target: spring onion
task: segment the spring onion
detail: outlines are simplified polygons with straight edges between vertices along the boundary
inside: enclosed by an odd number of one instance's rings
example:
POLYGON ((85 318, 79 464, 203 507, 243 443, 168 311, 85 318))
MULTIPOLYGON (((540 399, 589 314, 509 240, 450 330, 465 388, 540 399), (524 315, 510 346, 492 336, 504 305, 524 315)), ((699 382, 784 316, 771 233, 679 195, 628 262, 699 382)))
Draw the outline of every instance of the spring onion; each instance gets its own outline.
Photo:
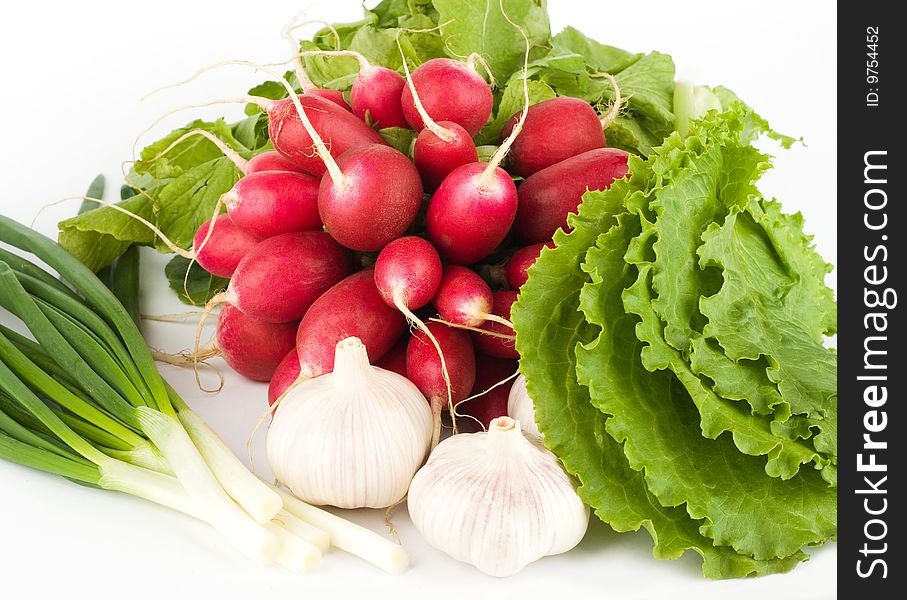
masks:
POLYGON ((0 458, 100 488, 128 493, 173 508, 210 524, 241 552, 260 564, 272 562, 305 573, 316 567, 330 542, 393 572, 404 569, 407 557, 399 545, 276 490, 255 477, 161 377, 137 326, 138 254, 131 250, 111 268, 106 284, 50 239, 0 215, 0 241, 31 254, 58 273, 58 278, 30 261, 0 247, 0 305, 19 319, 31 338, 0 325, 0 458))

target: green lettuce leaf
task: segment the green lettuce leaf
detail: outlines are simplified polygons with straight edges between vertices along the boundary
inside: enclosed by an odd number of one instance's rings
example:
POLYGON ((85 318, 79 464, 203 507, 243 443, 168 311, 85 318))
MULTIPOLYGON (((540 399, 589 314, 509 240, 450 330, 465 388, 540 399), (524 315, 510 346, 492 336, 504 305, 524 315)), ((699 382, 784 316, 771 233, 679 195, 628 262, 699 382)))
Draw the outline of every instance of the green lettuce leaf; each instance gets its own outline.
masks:
MULTIPOLYGON (((643 365, 650 370, 671 369, 686 387, 701 414, 702 435, 712 439, 728 430, 742 453, 768 456, 767 473, 787 479, 795 475, 801 464, 813 462, 830 482, 834 482, 833 453, 823 437, 816 448, 798 441, 803 436, 803 428, 782 426, 792 413, 758 358, 736 361, 725 355, 718 344, 701 339, 705 318, 699 311, 699 298, 712 295, 722 286, 720 269, 700 269, 697 251, 706 228, 724 220, 729 212, 744 207, 759 194, 754 183, 770 165, 768 158, 749 145, 761 130, 768 130, 768 124, 749 115, 750 111, 738 104, 738 110, 709 117, 710 127, 699 129, 700 135, 683 139, 673 135, 659 152, 675 154, 670 166, 681 160, 684 167, 670 175, 670 184, 654 192, 648 206, 636 208, 644 232, 632 242, 626 259, 639 267, 639 280, 627 289, 623 308, 643 319, 637 329, 637 337, 648 345, 641 351, 643 365), (749 401, 755 416, 722 399, 749 401), (755 415, 774 414, 775 423, 755 415), (700 354, 688 361, 693 345, 700 354)), ((814 419, 811 425, 822 426, 814 419)))
POLYGON ((708 322, 704 328, 704 335, 716 340, 731 360, 754 360, 764 356, 769 365, 767 373, 793 414, 802 414, 821 422, 821 430, 813 439, 818 450, 836 456, 837 366, 835 351, 824 347, 822 335, 835 331, 836 310, 832 292, 824 284, 824 276, 830 268, 811 248, 811 239, 802 233, 802 217, 781 214, 778 203, 752 201, 745 211, 729 215, 722 225, 713 224, 703 236, 704 243, 699 251, 702 266, 722 268, 723 284, 717 294, 701 299, 700 307, 708 322))
POLYGON ((441 26, 441 35, 449 55, 455 58, 463 58, 473 53, 479 53, 488 63, 493 75, 498 82, 506 82, 512 74, 521 68, 526 52, 526 44, 522 34, 508 20, 518 23, 524 30, 531 44, 539 50, 547 47, 551 39, 546 0, 503 0, 503 8, 507 16, 502 13, 500 0, 434 0, 433 4, 438 12, 438 22, 441 26))
POLYGON ((578 380, 589 387, 593 405, 609 415, 605 430, 621 444, 631 467, 644 473, 648 488, 664 506, 685 506, 691 518, 702 521, 699 531, 720 546, 732 546, 736 551, 762 560, 787 557, 800 551, 802 546, 826 540, 835 534, 836 492, 815 471, 807 470, 787 482, 765 475, 763 460, 740 453, 728 435, 707 440, 700 429, 700 415, 686 390, 670 371, 649 372, 639 359, 645 344, 638 339, 637 316, 625 312, 622 299, 627 298, 626 284, 641 281, 633 268, 620 259, 623 240, 612 241, 606 235, 587 254, 584 266, 593 279, 584 286, 581 305, 587 321, 601 327, 599 338, 576 349, 578 380))
POLYGON ((517 331, 517 347, 522 356, 520 370, 526 376, 529 393, 535 399, 536 419, 545 435, 545 444, 561 458, 566 469, 580 481, 578 493, 594 509, 597 516, 617 531, 647 530, 655 543, 653 554, 660 559, 675 559, 691 549, 703 557, 703 573, 709 578, 725 578, 787 571, 806 557, 800 552, 781 560, 759 561, 714 544, 699 532, 699 524, 688 516, 683 509, 662 507, 647 489, 642 474, 631 469, 620 447, 605 431, 605 415, 592 406, 588 390, 576 381, 574 348, 579 344, 592 341, 597 329, 584 320, 579 308, 579 292, 589 278, 579 268, 585 251, 594 242, 597 232, 615 223, 613 216, 619 209, 623 194, 630 193, 633 184, 622 180, 611 187, 613 192, 588 192, 578 214, 570 218, 575 230, 569 234, 559 231, 555 237, 557 249, 546 249, 531 270, 529 281, 522 287, 512 315, 517 331))

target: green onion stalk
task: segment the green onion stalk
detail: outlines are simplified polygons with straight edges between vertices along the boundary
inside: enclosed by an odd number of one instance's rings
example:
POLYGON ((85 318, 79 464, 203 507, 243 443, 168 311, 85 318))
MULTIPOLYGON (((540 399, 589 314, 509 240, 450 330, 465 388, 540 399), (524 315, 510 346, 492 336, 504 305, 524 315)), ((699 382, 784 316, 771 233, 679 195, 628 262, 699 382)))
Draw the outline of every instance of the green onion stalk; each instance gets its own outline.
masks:
POLYGON ((0 305, 20 320, 32 337, 0 325, 0 458, 96 487, 128 493, 172 508, 209 523, 237 549, 259 564, 275 562, 302 572, 314 569, 330 541, 392 572, 406 567, 402 548, 378 535, 294 499, 290 502, 251 473, 224 443, 161 377, 138 327, 138 252, 132 247, 107 274, 107 285, 54 241, 6 217, 0 216, 0 241, 37 258, 57 273, 56 277, 28 259, 0 247, 0 305))

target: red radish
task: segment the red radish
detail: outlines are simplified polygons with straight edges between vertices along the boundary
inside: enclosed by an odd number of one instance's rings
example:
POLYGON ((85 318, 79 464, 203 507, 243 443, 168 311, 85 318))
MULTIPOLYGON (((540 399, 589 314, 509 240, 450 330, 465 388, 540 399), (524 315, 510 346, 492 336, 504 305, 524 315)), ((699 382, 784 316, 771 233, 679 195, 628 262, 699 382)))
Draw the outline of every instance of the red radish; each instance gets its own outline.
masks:
POLYGON ((409 336, 403 336, 396 344, 374 363, 375 366, 394 372, 404 377, 407 377, 406 368, 406 356, 409 340, 409 336))
POLYGON ((435 190, 452 171, 463 165, 477 162, 478 156, 475 144, 467 131, 457 124, 450 121, 440 121, 436 125, 447 133, 440 133, 428 126, 421 131, 416 138, 413 148, 413 160, 419 172, 426 190, 435 190))
POLYGON ((343 92, 339 90, 314 88, 304 92, 308 95, 316 96, 329 101, 348 112, 351 108, 344 97, 343 92))
POLYGON ((271 407, 277 400, 293 383, 299 377, 300 367, 298 355, 294 347, 281 361, 274 371, 271 377, 268 389, 268 403, 271 407))
POLYGON ((476 370, 475 383, 470 393, 470 399, 456 406, 457 424, 461 431, 470 432, 481 431, 484 426, 486 430, 493 418, 507 415, 508 395, 519 364, 516 360, 499 358, 476 353, 476 370))
POLYGON ((207 221, 200 226, 193 239, 193 248, 196 261, 208 272, 219 277, 230 278, 241 260, 261 239, 258 235, 250 233, 239 227, 223 214, 214 219, 207 221))
MULTIPOLYGON (((403 234, 416 217, 422 201, 422 185, 415 167, 406 156, 389 146, 370 144, 365 140, 344 152, 335 160, 332 152, 340 150, 335 136, 329 151, 322 133, 338 126, 337 135, 348 135, 344 121, 348 118, 380 140, 380 135, 349 113, 343 113, 322 100, 324 112, 311 110, 312 119, 303 105, 303 99, 293 94, 284 104, 272 103, 269 112, 269 128, 271 139, 278 151, 290 158, 288 150, 291 146, 299 151, 302 138, 312 141, 316 151, 314 159, 322 163, 327 172, 321 180, 318 197, 319 214, 332 237, 348 248, 361 251, 376 251, 403 234), (288 119, 289 113, 279 117, 277 106, 291 107, 296 118, 288 119), (312 118, 323 126, 320 134, 312 118)), ((282 83, 292 94, 292 89, 286 81, 281 79, 282 83)))
POLYGON ((325 145, 325 151, 336 157, 353 148, 377 144, 382 146, 385 142, 378 133, 352 114, 339 108, 329 101, 315 95, 305 95, 276 101, 257 99, 257 103, 269 114, 269 137, 276 150, 289 160, 313 175, 322 176, 326 170, 324 162, 315 150, 317 146, 304 123, 300 118, 296 100, 301 105, 306 117, 325 145))
POLYGON ((214 297, 208 304, 206 311, 223 302, 231 304, 252 317, 269 322, 287 322, 301 319, 313 302, 328 289, 351 272, 354 266, 351 254, 322 231, 307 231, 287 233, 264 240, 252 248, 241 260, 226 291, 214 297))
POLYGON ((300 365, 299 381, 332 372, 336 343, 348 337, 358 337, 366 347, 371 363, 386 353, 406 331, 406 321, 400 313, 386 304, 374 283, 374 273, 372 269, 366 269, 349 276, 332 287, 313 303, 302 320, 297 331, 296 344, 300 365))
MULTIPOLYGON (((507 236, 517 211, 517 192, 511 176, 498 166, 520 134, 526 115, 525 109, 509 136, 500 146, 489 163, 471 163, 458 167, 447 176, 430 199, 426 215, 426 229, 429 239, 447 261, 459 264, 471 264, 489 255, 507 236)), ((528 81, 528 41, 524 60, 523 79, 524 108, 529 106, 528 81)))
POLYGON ((286 158, 277 151, 267 151, 257 155, 250 159, 245 163, 245 168, 239 169, 246 175, 266 171, 283 171, 300 172, 298 165, 286 158))
MULTIPOLYGON (((460 125, 472 136, 476 135, 486 123, 491 113, 493 105, 493 97, 489 85, 477 72, 473 64, 446 58, 436 58, 427 61, 413 71, 411 78, 426 111, 435 121, 451 121, 460 125)), ((403 89, 401 100, 404 114, 407 121, 413 129, 420 130, 425 127, 422 117, 416 107, 409 87, 403 89)))
POLYGON ((328 231, 338 242, 351 249, 366 252, 379 250, 405 233, 417 215, 422 203, 423 189, 419 175, 413 163, 402 153, 388 146, 373 145, 353 149, 341 155, 336 162, 329 154, 325 157, 330 172, 322 178, 318 198, 319 212, 328 231))
MULTIPOLYGON (((488 355, 501 358, 518 359, 519 355, 515 348, 515 341, 512 337, 515 333, 512 327, 504 324, 499 321, 489 321, 482 326, 482 330, 490 331, 501 335, 488 335, 477 332, 473 332, 473 340, 478 351, 488 355)), ((517 300, 517 291, 494 291, 493 296, 493 304, 492 311, 496 316, 509 322, 512 304, 517 300)))
POLYGON ((455 265, 446 265, 443 270, 441 281, 432 303, 438 311, 442 319, 451 324, 474 328, 479 327, 489 319, 497 319, 492 313, 494 301, 493 293, 487 283, 476 273, 469 268, 455 265))
POLYGON ((426 189, 435 190, 451 171, 462 165, 477 162, 479 157, 474 142, 468 131, 458 124, 452 121, 435 122, 426 110, 414 85, 404 53, 398 37, 397 41, 409 91, 415 108, 421 117, 424 127, 417 137, 413 146, 413 160, 419 172, 426 189))
POLYGON ((297 322, 279 323, 268 323, 249 316, 232 306, 228 305, 221 310, 217 323, 216 346, 220 354, 233 370, 248 378, 258 381, 268 381, 286 354, 294 349, 297 326, 297 322))
POLYGON ((520 184, 518 209, 513 228, 521 238, 530 243, 543 242, 551 239, 558 228, 566 228, 567 215, 576 210, 586 189, 598 190, 607 189, 615 179, 624 177, 628 171, 628 155, 625 151, 614 148, 597 148, 572 157, 539 171, 520 184))
MULTIPOLYGON (((581 99, 569 97, 558 97, 535 104, 528 109, 521 137, 514 142, 509 159, 509 170, 516 175, 527 177, 549 166, 592 149, 602 148, 607 144, 600 119, 590 104, 581 99)), ((508 137, 521 114, 512 117, 501 133, 502 139, 508 137)))
POLYGON ((240 227, 262 238, 267 238, 294 231, 321 230, 322 224, 318 211, 317 199, 319 183, 318 179, 308 174, 283 171, 263 171, 250 174, 238 180, 231 190, 221 197, 233 222, 240 227))
POLYGON ((504 265, 504 276, 507 282, 512 289, 519 289, 526 281, 528 277, 527 269, 535 263, 544 247, 554 247, 553 241, 545 244, 535 244, 521 248, 514 252, 504 265))
POLYGON ((305 56, 314 55, 356 58, 360 65, 360 70, 350 89, 350 103, 353 114, 365 121, 380 128, 397 127, 409 128, 409 126, 403 114, 401 103, 401 94, 406 83, 404 78, 394 70, 385 67, 373 65, 360 53, 347 50, 339 51, 308 51, 301 54, 305 56))
MULTIPOLYGON (((419 237, 411 236, 397 239, 386 246, 378 256, 375 266, 375 283, 385 302, 405 315, 422 333, 434 348, 445 385, 447 402, 452 405, 452 396, 451 381, 443 349, 429 327, 412 312, 430 302, 438 289, 442 275, 442 267, 440 257, 430 243, 419 237)), ((440 432, 440 410, 435 413, 436 421, 436 432, 440 432)), ((437 443, 437 437, 432 443, 437 443)))
POLYGON ((409 236, 395 240, 387 245, 378 256, 374 267, 375 283, 385 302, 390 306, 398 309, 412 320, 419 320, 410 312, 424 306, 431 301, 438 289, 442 276, 442 267, 440 257, 430 243, 419 237, 409 236))
POLYGON ((437 322, 426 323, 427 332, 436 341, 430 341, 425 331, 415 331, 408 345, 406 358, 407 376, 429 400, 432 411, 434 428, 431 447, 436 446, 440 438, 441 424, 441 412, 445 406, 451 408, 468 396, 475 379, 475 356, 472 343, 468 333, 437 322))
POLYGON ((491 254, 505 238, 510 229, 516 214, 518 198, 516 187, 508 174, 494 162, 462 165, 448 175, 430 199, 426 216, 426 229, 428 237, 447 261, 457 264, 472 264, 491 254))

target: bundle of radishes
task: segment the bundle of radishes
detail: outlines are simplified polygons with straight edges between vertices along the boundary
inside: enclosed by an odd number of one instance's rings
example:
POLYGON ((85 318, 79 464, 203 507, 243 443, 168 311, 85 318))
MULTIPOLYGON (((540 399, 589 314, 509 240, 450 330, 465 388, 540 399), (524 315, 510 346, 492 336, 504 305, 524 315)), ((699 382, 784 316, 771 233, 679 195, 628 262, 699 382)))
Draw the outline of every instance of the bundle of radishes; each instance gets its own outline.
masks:
MULTIPOLYGON (((193 130, 218 145, 244 175, 217 203, 227 209, 197 229, 191 256, 211 274, 230 279, 228 287, 209 301, 204 314, 225 303, 217 322, 216 350, 234 370, 255 380, 269 380, 268 400, 274 415, 268 434, 268 459, 277 479, 304 501, 347 508, 390 508, 407 497, 414 524, 432 545, 493 575, 507 575, 544 555, 564 552, 577 544, 584 534, 589 515, 555 456, 542 447, 530 415, 524 428, 506 416, 518 360, 510 311, 530 267, 589 189, 604 189, 627 174, 627 152, 606 146, 605 128, 610 121, 581 98, 557 97, 531 105, 528 80, 529 40, 523 62, 522 109, 508 120, 488 161, 480 161, 474 138, 489 120, 494 103, 491 86, 480 73, 481 57, 429 59, 410 73, 399 39, 403 73, 373 65, 355 51, 311 51, 321 56, 356 57, 360 68, 347 99, 312 86, 299 59, 296 76, 303 94, 277 75, 289 97, 277 100, 248 96, 268 117, 268 136, 274 149, 245 160, 208 132, 193 130), (483 536, 453 539, 449 532, 467 529, 464 519, 491 519, 499 523, 483 536), (389 145, 378 131, 393 127, 415 131, 407 154, 389 145), (481 432, 471 436, 456 435, 439 446, 445 410, 453 431, 481 432)), ((196 358, 204 319, 196 334, 196 358)))
MULTIPOLYGON (((607 147, 600 117, 588 102, 562 96, 541 102, 513 116, 504 129, 500 146, 489 162, 480 162, 473 139, 492 114, 492 89, 478 71, 476 62, 436 57, 405 74, 373 65, 357 54, 361 67, 347 101, 335 94, 327 97, 314 88, 278 101, 250 98, 268 112, 270 139, 275 149, 237 163, 244 175, 222 199, 227 213, 201 226, 194 239, 197 262, 214 275, 231 278, 229 287, 209 304, 227 303, 218 320, 217 345, 230 367, 255 380, 270 380, 269 402, 274 403, 289 386, 332 371, 336 343, 354 335, 364 343, 370 361, 408 377, 432 403, 437 444, 442 409, 457 407, 457 415, 472 415, 486 428, 491 419, 506 413, 506 389, 463 401, 515 373, 517 354, 508 315, 527 270, 588 189, 603 189, 627 173, 627 152, 607 147), (375 129, 393 126, 419 131, 407 155, 387 145, 375 129)), ((459 424, 476 430, 476 421, 467 418, 459 424)))

